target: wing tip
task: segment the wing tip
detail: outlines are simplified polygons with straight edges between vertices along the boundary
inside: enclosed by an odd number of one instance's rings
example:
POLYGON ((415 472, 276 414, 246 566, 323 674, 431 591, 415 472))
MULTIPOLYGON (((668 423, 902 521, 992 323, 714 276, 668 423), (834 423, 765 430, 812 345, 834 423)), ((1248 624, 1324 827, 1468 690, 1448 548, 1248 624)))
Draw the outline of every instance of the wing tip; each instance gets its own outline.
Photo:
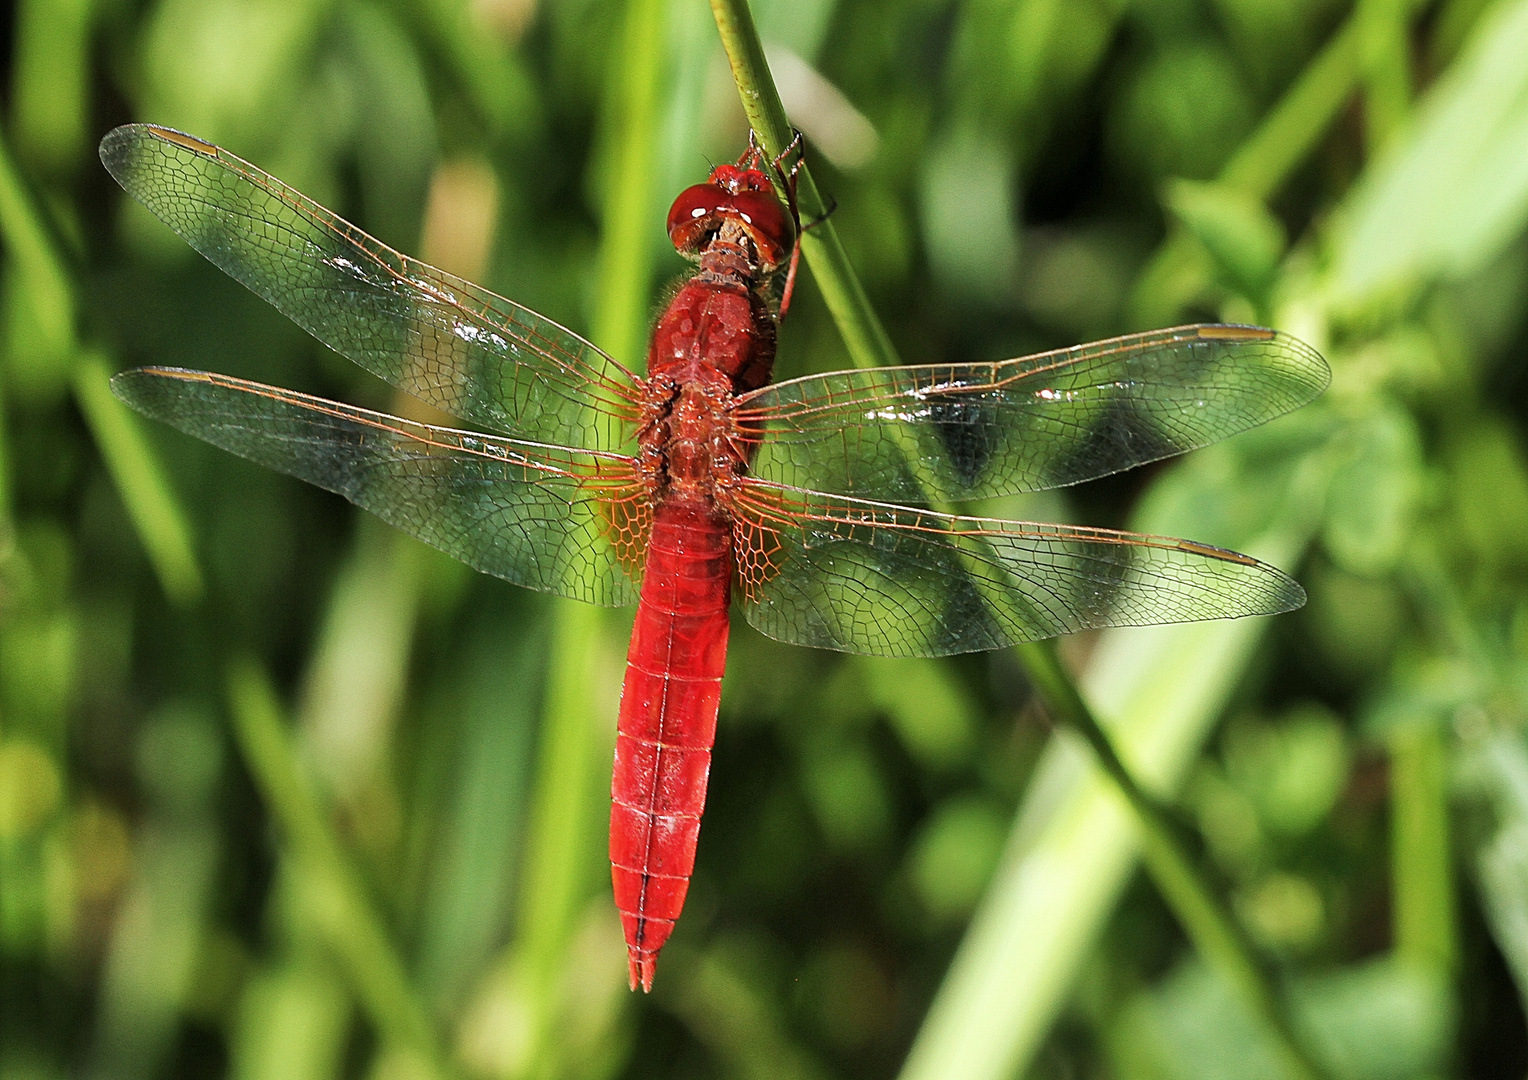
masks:
POLYGON ((205 156, 214 157, 220 152, 217 146, 198 137, 175 129, 151 124, 143 124, 141 129, 160 140, 205 156))
POLYGON ((1287 374, 1297 377, 1301 385, 1298 405, 1292 406, 1290 411, 1314 399, 1327 389, 1331 381, 1330 365, 1320 351, 1302 339, 1287 332, 1255 325, 1226 323, 1222 324, 1198 324, 1192 328, 1199 339, 1232 343, 1251 342, 1280 342, 1285 352, 1278 358, 1284 362, 1279 365, 1287 374))
POLYGON ((1273 615, 1285 614, 1303 608, 1309 599, 1306 591, 1298 581, 1274 567, 1267 567, 1270 571, 1278 576, 1278 588, 1272 599, 1275 607, 1266 614, 1273 615))
POLYGON ((1279 336, 1278 332, 1268 328, 1247 324, 1227 324, 1200 324, 1194 327, 1197 336, 1203 339, 1240 341, 1249 340, 1269 341, 1279 336))
POLYGON ((158 416, 152 406, 158 395, 164 392, 161 388, 170 382, 200 382, 213 383, 215 379, 212 373, 191 369, 155 366, 147 366, 125 370, 110 377, 109 384, 111 391, 117 399, 140 413, 154 417, 158 416))
POLYGON ((1267 584, 1266 592, 1255 599, 1250 598, 1245 610, 1231 612, 1222 617, 1237 618, 1253 615, 1274 615, 1286 613, 1303 607, 1307 601, 1307 594, 1299 583, 1279 568, 1240 552, 1192 540, 1178 539, 1175 543, 1176 549, 1185 553, 1246 568, 1262 578, 1267 584))
POLYGON ((103 165, 125 188, 137 156, 151 139, 189 152, 203 158, 216 159, 222 153, 217 146, 198 137, 172 128, 146 123, 133 123, 115 127, 103 137, 98 147, 98 155, 103 165))

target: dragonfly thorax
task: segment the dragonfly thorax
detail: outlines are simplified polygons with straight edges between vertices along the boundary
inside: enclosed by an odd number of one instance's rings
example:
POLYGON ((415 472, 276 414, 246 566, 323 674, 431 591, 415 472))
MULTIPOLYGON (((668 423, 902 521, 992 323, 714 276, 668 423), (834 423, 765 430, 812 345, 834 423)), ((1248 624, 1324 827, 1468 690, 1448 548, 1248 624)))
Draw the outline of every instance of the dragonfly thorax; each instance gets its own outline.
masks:
POLYGON ((677 492, 692 491, 697 494, 713 495, 719 483, 723 485, 738 472, 741 462, 731 449, 734 433, 727 402, 731 395, 729 388, 693 383, 683 389, 675 405, 670 424, 672 434, 668 455, 668 477, 671 488, 677 492))

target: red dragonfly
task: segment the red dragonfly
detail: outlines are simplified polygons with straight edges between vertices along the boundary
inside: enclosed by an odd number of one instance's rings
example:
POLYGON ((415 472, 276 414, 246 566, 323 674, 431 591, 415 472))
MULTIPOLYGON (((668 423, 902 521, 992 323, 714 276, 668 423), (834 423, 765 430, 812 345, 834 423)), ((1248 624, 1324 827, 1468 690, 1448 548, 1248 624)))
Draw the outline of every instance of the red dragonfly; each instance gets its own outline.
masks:
POLYGON ((713 743, 732 601, 756 630, 783 642, 868 655, 940 657, 1089 629, 1271 614, 1299 607, 1305 593, 1281 571, 1244 555, 1191 541, 1102 529, 949 515, 942 504, 1070 485, 1206 445, 1296 408, 1320 394, 1330 375, 1320 354, 1286 334, 1248 326, 1200 325, 1144 333, 1010 360, 840 371, 770 385, 778 319, 777 286, 797 236, 756 149, 680 194, 667 220, 675 246, 699 265, 655 325, 643 377, 570 331, 511 301, 397 252, 236 156, 188 134, 131 124, 106 135, 100 157, 121 185, 202 254, 336 351, 410 395, 495 434, 430 425, 211 372, 149 367, 117 375, 113 389, 133 408, 232 452, 335 492, 475 568, 527 587, 602 605, 638 604, 618 718, 610 844, 615 900, 624 920, 631 986, 650 990, 657 956, 681 911, 692 871, 713 743))

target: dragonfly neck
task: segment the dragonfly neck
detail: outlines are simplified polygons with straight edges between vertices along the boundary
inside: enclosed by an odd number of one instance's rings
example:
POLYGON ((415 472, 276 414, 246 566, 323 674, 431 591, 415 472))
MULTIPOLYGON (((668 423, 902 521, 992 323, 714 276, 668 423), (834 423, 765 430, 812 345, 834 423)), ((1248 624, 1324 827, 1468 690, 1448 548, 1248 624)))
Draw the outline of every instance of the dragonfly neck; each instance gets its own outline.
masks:
POLYGON ((697 278, 709 284, 725 287, 732 287, 746 291, 755 288, 769 272, 764 270, 755 246, 744 228, 737 222, 727 221, 701 252, 697 278))

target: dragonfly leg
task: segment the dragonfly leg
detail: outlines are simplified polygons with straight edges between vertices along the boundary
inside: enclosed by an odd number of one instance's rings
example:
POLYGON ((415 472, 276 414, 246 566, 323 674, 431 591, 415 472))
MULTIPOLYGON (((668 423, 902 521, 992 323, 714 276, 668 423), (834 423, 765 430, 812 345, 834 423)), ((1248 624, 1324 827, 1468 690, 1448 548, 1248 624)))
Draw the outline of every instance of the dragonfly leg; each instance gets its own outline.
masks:
MULTIPOLYGON (((804 164, 803 135, 799 129, 793 129, 794 134, 790 143, 768 163, 777 176, 786 194, 785 201, 795 227, 795 237, 777 317, 783 319, 788 312, 794 289, 801 253, 802 227, 797 196, 799 174, 804 164), (789 171, 782 169, 782 163, 793 153, 797 154, 796 159, 789 171)), ((755 133, 750 130, 750 144, 754 141, 755 133)))

